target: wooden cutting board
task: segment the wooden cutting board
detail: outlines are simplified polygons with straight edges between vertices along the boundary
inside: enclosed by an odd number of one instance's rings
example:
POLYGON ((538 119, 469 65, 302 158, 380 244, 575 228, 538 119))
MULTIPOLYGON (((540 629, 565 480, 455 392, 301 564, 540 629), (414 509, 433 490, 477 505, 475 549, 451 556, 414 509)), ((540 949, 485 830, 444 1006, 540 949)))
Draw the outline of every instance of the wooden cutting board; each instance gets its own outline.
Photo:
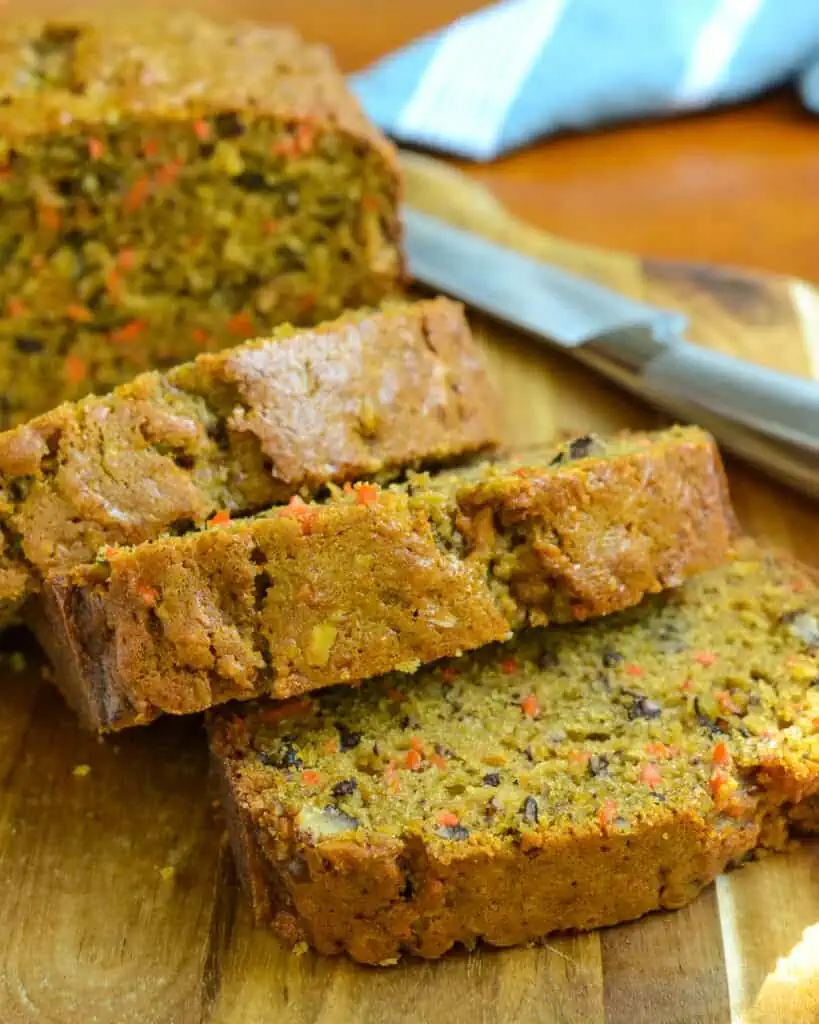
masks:
MULTIPOLYGON (((769 857, 723 878, 686 909, 587 935, 552 938, 538 948, 478 952, 386 969, 362 968, 344 960, 290 955, 268 934, 252 928, 212 806, 207 781, 204 737, 198 720, 168 721, 104 742, 80 731, 41 673, 37 652, 29 652, 26 665, 4 663, 0 681, 0 1020, 4 1024, 259 1024, 263 1022, 507 1024, 668 1024, 807 1023, 819 1020, 819 935, 804 930, 819 921, 819 848, 804 846, 792 854, 769 857)), ((631 256, 589 250, 543 235, 511 219, 483 192, 450 170, 414 156, 407 161, 411 202, 640 297, 684 310, 702 342, 796 373, 819 376, 819 297, 803 283, 701 266, 650 263, 631 256)), ((564 357, 476 317, 506 410, 508 439, 529 442, 564 432, 643 427, 661 422, 658 415, 564 357)), ((739 514, 747 528, 819 566, 819 507, 739 464, 728 464, 739 514)))

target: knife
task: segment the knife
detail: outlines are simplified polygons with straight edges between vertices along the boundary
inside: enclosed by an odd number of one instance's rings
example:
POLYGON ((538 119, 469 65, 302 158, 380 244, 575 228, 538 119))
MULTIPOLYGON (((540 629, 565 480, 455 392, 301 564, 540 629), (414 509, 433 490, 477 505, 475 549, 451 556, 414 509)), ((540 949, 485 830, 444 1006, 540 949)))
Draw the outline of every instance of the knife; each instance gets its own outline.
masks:
MULTIPOLYGON (((686 319, 680 314, 635 301, 585 279, 408 207, 403 214, 410 273, 416 278, 530 334, 568 350, 614 379, 676 413, 684 406, 686 418, 702 419, 706 414, 713 424, 743 428, 745 454, 756 433, 764 436, 802 455, 819 455, 819 383, 769 369, 685 341, 686 319)), ((807 463, 802 469, 819 476, 819 464, 807 463)))

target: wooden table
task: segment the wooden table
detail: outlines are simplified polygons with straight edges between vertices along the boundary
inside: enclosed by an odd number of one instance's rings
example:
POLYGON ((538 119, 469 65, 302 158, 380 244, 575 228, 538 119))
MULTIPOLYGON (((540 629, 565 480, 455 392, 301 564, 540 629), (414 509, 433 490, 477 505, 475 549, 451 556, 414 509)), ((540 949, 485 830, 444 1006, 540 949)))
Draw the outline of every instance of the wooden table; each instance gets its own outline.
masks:
MULTIPOLYGON (((341 960, 286 955, 272 936, 253 929, 211 809, 199 722, 165 722, 103 744, 80 730, 42 677, 35 654, 23 672, 3 671, 0 680, 0 1016, 1 1024, 223 1024, 389 1022, 576 1022, 580 1024, 757 1024, 777 1020, 797 1024, 819 1020, 819 1008, 806 1008, 819 980, 781 990, 770 976, 778 957, 817 946, 799 938, 819 919, 819 872, 814 848, 770 859, 726 878, 686 909, 591 935, 555 938, 542 948, 449 957, 439 964, 412 963, 395 970, 366 970, 341 960), (767 985, 755 1016, 745 1014, 767 985)), ((817 194, 819 190, 819 126, 784 94, 739 110, 546 142, 494 164, 467 168, 523 219, 566 238, 657 258, 720 261, 819 279, 817 194)), ((556 430, 648 425, 658 416, 563 358, 545 354, 510 334, 493 328, 487 347, 495 376, 509 396, 509 437, 529 439, 556 430)), ((332 42, 349 70, 476 5, 459 0, 415 0, 408 4, 368 0, 202 0, 184 4, 218 16, 246 15, 294 22, 309 36, 332 42)), ((731 486, 744 525, 819 566, 819 508, 732 461, 731 486)), ((773 339, 760 359, 777 362, 779 304, 756 305, 723 285, 722 294, 695 309, 710 343, 743 350, 745 335, 773 339)), ((680 278, 628 259, 617 263, 613 279, 626 290, 640 286, 673 302, 680 278)), ((64 13, 65 0, 6 0, 10 13, 64 13)), ((85 0, 83 8, 114 6, 119 0, 85 0)))

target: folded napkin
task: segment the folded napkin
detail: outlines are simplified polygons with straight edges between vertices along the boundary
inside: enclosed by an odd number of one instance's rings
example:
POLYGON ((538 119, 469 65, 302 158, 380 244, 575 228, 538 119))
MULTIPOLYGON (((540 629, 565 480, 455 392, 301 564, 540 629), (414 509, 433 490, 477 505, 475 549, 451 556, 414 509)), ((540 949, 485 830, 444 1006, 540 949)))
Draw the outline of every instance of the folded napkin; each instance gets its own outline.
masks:
POLYGON ((396 139, 483 161, 557 130, 579 129, 636 117, 657 116, 742 100, 784 82, 795 81, 807 106, 819 113, 819 0, 507 0, 461 18, 443 30, 422 38, 351 78, 352 85, 371 118, 396 139))

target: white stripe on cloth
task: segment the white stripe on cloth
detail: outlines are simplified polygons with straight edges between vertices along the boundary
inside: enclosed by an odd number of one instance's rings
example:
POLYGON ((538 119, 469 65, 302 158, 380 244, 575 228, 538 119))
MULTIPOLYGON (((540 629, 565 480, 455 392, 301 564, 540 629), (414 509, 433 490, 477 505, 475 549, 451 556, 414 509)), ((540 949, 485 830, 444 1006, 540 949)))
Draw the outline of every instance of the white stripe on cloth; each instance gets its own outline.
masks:
POLYGON ((722 79, 752 22, 762 7, 764 0, 716 0, 715 6, 704 23, 696 40, 684 73, 672 100, 672 107, 679 109, 694 108, 708 104, 717 96, 722 79))
POLYGON ((492 156, 508 112, 533 64, 556 27, 567 0, 517 0, 511 3, 470 16, 447 29, 421 79, 399 115, 396 132, 428 145, 462 148, 479 157, 492 156))

